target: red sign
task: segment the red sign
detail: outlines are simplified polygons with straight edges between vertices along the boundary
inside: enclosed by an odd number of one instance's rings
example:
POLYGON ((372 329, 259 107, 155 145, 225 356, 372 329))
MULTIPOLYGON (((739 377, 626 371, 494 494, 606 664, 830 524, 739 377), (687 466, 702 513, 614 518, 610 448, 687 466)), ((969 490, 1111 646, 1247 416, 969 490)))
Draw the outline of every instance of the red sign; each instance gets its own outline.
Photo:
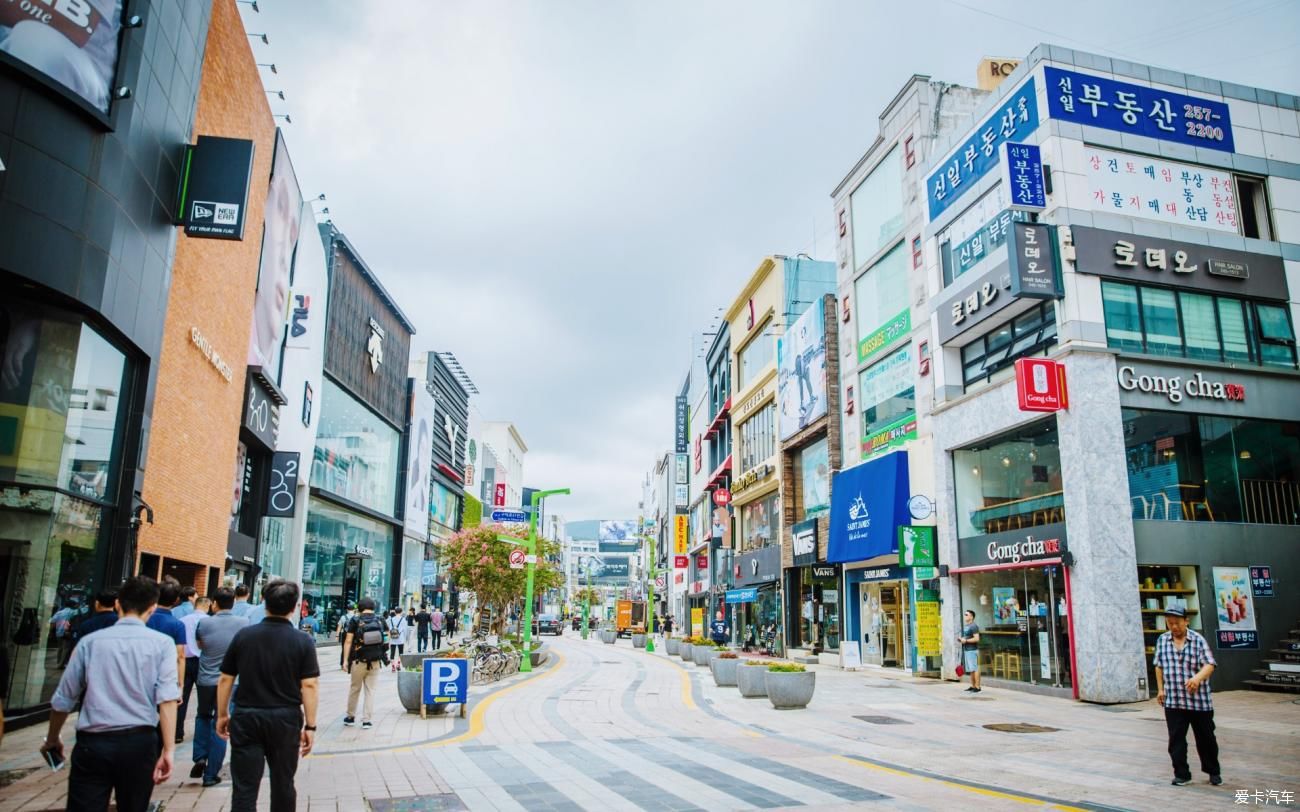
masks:
POLYGON ((689 556, 685 555, 676 555, 674 558, 674 569, 687 569, 689 566, 689 556))
POLYGON ((509 551, 509 563, 511 568, 523 568, 526 561, 526 552, 521 548, 516 548, 509 551))
POLYGON ((708 555, 700 555, 696 557, 696 570, 707 570, 709 565, 709 559, 708 555))
POLYGON ((1053 412, 1068 408, 1068 395, 1064 365, 1054 360, 1045 358, 1020 358, 1015 363, 1015 371, 1018 407, 1021 411, 1038 412, 1053 412))
POLYGON ((713 500, 716 505, 723 506, 730 504, 732 496, 730 491, 726 488, 719 488, 713 492, 713 500))
POLYGON ((702 469, 703 458, 702 455, 702 436, 698 434, 695 440, 694 456, 695 464, 694 472, 699 473, 702 469))
POLYGON ((506 505, 507 492, 505 483, 497 483, 494 488, 493 507, 502 507, 506 505))

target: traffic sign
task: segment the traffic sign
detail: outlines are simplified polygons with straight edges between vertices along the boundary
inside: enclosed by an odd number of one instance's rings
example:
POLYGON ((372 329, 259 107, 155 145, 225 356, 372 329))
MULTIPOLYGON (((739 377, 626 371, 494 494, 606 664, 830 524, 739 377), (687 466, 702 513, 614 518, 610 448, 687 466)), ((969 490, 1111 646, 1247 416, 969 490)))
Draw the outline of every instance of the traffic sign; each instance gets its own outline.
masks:
POLYGON ((526 562, 527 555, 522 548, 515 548, 510 551, 509 556, 509 561, 510 567, 516 569, 523 568, 526 562))
POLYGON ((430 658, 423 660, 423 680, 422 703, 428 705, 465 702, 468 691, 469 671, 467 659, 436 659, 430 658))
POLYGON ((521 509, 503 508, 497 508, 492 510, 491 515, 492 522, 509 523, 528 523, 528 517, 527 512, 521 509))

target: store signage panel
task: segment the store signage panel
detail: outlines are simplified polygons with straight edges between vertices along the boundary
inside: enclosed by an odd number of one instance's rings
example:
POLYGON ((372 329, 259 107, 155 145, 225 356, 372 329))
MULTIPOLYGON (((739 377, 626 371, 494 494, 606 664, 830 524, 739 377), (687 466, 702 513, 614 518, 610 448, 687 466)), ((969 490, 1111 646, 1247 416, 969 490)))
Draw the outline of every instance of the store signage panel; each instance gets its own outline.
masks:
POLYGON ((792 525, 792 549, 794 566, 804 566, 813 564, 817 559, 817 523, 815 519, 811 519, 792 525))
POLYGON ((936 555, 935 526, 920 526, 904 525, 899 527, 899 562, 902 567, 926 567, 933 566, 936 562, 936 555))
POLYGON ((273 453, 268 488, 266 515, 272 517, 293 517, 296 510, 296 492, 299 476, 300 452, 277 451, 273 453))
POLYGON ((747 471, 739 477, 733 482, 731 490, 733 494, 740 492, 764 481, 773 474, 774 470, 773 466, 767 463, 763 463, 747 471))
POLYGON ((186 147, 181 192, 180 218, 187 237, 243 240, 254 154, 254 144, 251 140, 204 136, 198 136, 196 145, 186 147))
POLYGON ((950 253, 949 263, 955 279, 973 268, 982 260, 990 256, 994 250, 1005 244, 1013 222, 1029 222, 1029 212, 1017 209, 1006 209, 994 216, 981 226, 974 234, 948 249, 950 253))
POLYGON ((1017 223, 1012 226, 1011 244, 1008 253, 1008 263, 1011 295, 1016 298, 1049 299, 1060 299, 1063 294, 1057 271, 1055 226, 1039 223, 1017 223))
POLYGON ((909 496, 908 456, 906 451, 897 451, 834 474, 827 559, 827 563, 843 563, 865 560, 897 551, 897 527, 908 523, 907 503, 909 496))
POLYGON ((1010 305, 1015 300, 1011 293, 1011 278, 1009 264, 1004 261, 969 282, 947 304, 937 307, 940 344, 946 344, 1010 305))
POLYGON ((250 373, 246 377, 246 394, 244 407, 243 424, 255 437, 269 449, 274 449, 279 429, 279 407, 273 397, 262 385, 255 376, 250 373))
POLYGON ((688 452, 688 408, 687 397, 678 395, 675 400, 675 453, 683 454, 688 452))
POLYGON ((1031 412, 1053 412, 1068 408, 1068 394, 1064 364, 1048 358, 1035 357, 1017 359, 1014 365, 1017 394, 1017 404, 1020 411, 1031 412))
POLYGON ((734 584, 738 587, 777 581, 781 570, 781 558, 779 544, 770 546, 737 555, 735 559, 734 584))
POLYGON ((1235 152, 1229 107, 1223 102, 1045 66, 1049 117, 1089 126, 1198 147, 1235 152))
POLYGON ((1089 210, 1122 214, 1171 224, 1201 227, 1238 234, 1238 208, 1230 171, 1084 146, 1084 170, 1089 182, 1089 210))
POLYGON ((1250 565, 1250 575, 1252 593, 1254 597, 1274 597, 1274 583, 1270 565, 1250 565))
POLYGON ((1251 253, 1196 243, 1190 243, 1074 225, 1070 230, 1075 250, 1077 272, 1134 282, 1172 286, 1202 292, 1226 293, 1243 297, 1287 300, 1288 294, 1284 262, 1280 256, 1251 253))
POLYGON ((745 588, 743 589, 735 589, 726 591, 725 596, 725 603, 730 604, 752 603, 757 599, 757 588, 745 588))
POLYGON ((1258 620, 1253 599, 1249 567, 1212 567, 1212 576, 1214 592, 1214 603, 1217 613, 1217 647, 1221 649, 1258 649, 1259 645, 1257 624, 1258 620))
POLYGON ((1007 141, 1002 146, 1003 173, 1002 178, 1010 191, 1010 201, 1012 206, 1018 209, 1040 211, 1046 209, 1046 196, 1044 170, 1040 146, 1032 144, 1022 144, 1007 141))
MULTIPOLYGON (((684 557, 688 550, 689 544, 689 519, 687 515, 683 514, 678 514, 674 516, 674 552, 679 558, 684 557)), ((680 566, 687 566, 683 564, 680 566)))
POLYGON ((815 565, 811 567, 813 579, 837 579, 839 576, 839 565, 829 565, 819 566, 815 565))
POLYGON ((976 567, 1003 567, 1032 566, 1041 561, 1058 561, 1068 552, 1066 526, 1063 522, 1046 525, 987 534, 958 540, 959 566, 963 568, 976 567))
POLYGON ((674 555, 674 569, 681 569, 683 570, 689 568, 689 555, 674 555))
POLYGON ((1018 88, 1006 96, 999 108, 982 123, 969 138, 927 177, 926 186, 929 220, 934 221, 969 189, 977 185, 978 180, 997 164, 999 159, 999 146, 1005 141, 1020 141, 1035 131, 1039 122, 1034 80, 1032 76, 1018 88))
MULTIPOLYGON (((1189 373, 1177 370, 1163 370, 1153 365, 1121 364, 1117 376, 1119 387, 1123 392, 1146 396, 1159 408, 1171 404, 1178 405, 1188 400, 1193 402, 1208 400, 1223 402, 1245 402, 1247 398, 1247 388, 1245 384, 1223 380, 1215 370, 1208 373, 1198 371, 1189 373)), ((1124 405, 1146 405, 1126 396, 1123 400, 1124 405)))

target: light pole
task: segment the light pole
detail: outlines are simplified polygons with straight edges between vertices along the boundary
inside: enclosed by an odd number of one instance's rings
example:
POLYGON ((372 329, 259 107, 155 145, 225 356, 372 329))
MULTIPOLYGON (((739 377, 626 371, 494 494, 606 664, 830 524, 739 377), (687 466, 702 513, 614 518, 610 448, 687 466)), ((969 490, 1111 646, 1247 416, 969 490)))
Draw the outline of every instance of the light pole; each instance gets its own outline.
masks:
POLYGON ((520 672, 531 672, 531 649, 534 583, 537 549, 537 518, 540 502, 549 495, 570 494, 570 488, 533 492, 531 499, 529 522, 529 537, 527 542, 526 583, 526 591, 524 625, 524 653, 520 663, 520 672))
POLYGON ((655 580, 657 576, 657 551, 655 547, 655 540, 653 536, 645 535, 649 558, 647 593, 648 598, 647 605, 647 611, 650 633, 646 635, 646 651, 651 653, 655 651, 653 639, 655 630, 654 614, 655 602, 655 580))
POLYGON ((581 636, 583 640, 588 639, 589 631, 589 616, 591 589, 590 576, 591 565, 589 558, 584 568, 586 587, 584 591, 583 612, 582 619, 581 636))

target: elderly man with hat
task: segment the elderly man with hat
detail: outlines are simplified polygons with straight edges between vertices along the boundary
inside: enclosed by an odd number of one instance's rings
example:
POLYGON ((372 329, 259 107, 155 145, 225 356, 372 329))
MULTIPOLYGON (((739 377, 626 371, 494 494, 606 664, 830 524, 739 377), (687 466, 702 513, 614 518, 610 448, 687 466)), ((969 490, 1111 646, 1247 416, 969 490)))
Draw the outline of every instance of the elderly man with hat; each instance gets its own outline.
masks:
POLYGON ((1155 648, 1154 662, 1158 701, 1163 705, 1168 733, 1168 749, 1174 769, 1173 786, 1190 784, 1192 778, 1187 756, 1186 738, 1189 726, 1193 733, 1202 770, 1208 774, 1211 785, 1222 785, 1209 681, 1217 663, 1204 636, 1188 628, 1187 614, 1184 608, 1176 605, 1166 608, 1164 615, 1168 631, 1158 638, 1155 648))

